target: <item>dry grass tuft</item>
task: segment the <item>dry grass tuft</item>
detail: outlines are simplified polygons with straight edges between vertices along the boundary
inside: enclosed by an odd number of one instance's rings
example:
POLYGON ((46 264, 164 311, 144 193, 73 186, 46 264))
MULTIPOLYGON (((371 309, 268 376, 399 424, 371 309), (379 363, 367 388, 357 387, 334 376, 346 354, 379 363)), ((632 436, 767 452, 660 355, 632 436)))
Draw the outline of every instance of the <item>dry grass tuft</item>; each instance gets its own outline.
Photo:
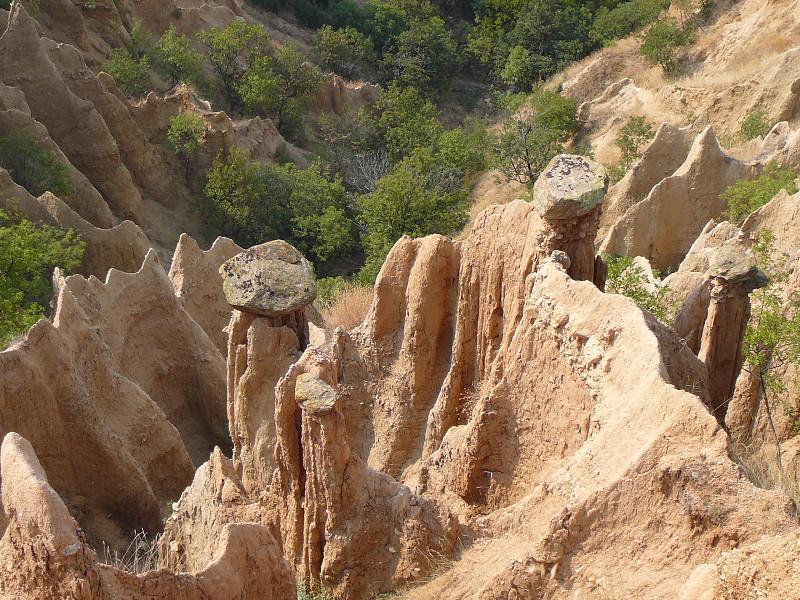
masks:
POLYGON ((788 461, 784 454, 784 462, 789 463, 782 474, 777 464, 775 447, 769 443, 759 448, 741 447, 736 450, 736 456, 747 478, 756 486, 763 489, 780 490, 792 499, 796 508, 800 509, 800 474, 797 469, 793 468, 792 461, 788 461))
POLYGON ((340 291, 331 305, 323 309, 322 313, 327 327, 331 329, 338 327, 349 330, 360 324, 364 319, 372 302, 373 292, 371 287, 348 284, 340 291))
POLYGON ((157 534, 150 539, 145 531, 134 531, 134 536, 129 545, 121 555, 116 550, 112 550, 104 541, 102 545, 103 555, 102 562, 125 572, 137 575, 158 569, 158 544, 161 534, 157 534))

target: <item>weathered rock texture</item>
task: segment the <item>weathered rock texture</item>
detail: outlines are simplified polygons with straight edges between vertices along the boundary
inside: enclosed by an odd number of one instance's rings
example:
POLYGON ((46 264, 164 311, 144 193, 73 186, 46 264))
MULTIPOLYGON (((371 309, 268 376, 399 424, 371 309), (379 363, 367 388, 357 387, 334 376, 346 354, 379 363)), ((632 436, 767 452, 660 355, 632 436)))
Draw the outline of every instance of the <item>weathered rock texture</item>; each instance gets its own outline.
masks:
POLYGON ((706 367, 676 335, 620 296, 603 294, 590 282, 569 278, 570 257, 559 247, 564 240, 530 203, 519 201, 482 212, 469 236, 458 243, 439 236, 399 240, 376 281, 374 302, 364 323, 353 331, 323 332, 310 325, 306 347, 293 328, 268 317, 236 312, 229 328, 229 415, 235 451, 232 462, 217 454, 202 468, 168 522, 163 543, 175 551, 164 565, 183 570, 203 561, 207 544, 225 522, 257 521, 279 536, 286 557, 303 579, 330 587, 337 598, 364 598, 410 584, 409 598, 453 598, 564 597, 602 594, 609 583, 633 597, 672 597, 700 565, 721 560, 726 549, 756 547, 765 536, 783 535, 794 527, 785 496, 753 488, 727 456, 728 439, 706 407, 710 388, 706 367))
POLYGON ((737 180, 756 176, 759 165, 742 163, 729 157, 721 150, 712 129, 708 127, 697 138, 685 161, 674 174, 660 181, 644 199, 633 205, 611 226, 600 248, 601 254, 644 256, 659 270, 678 266, 707 222, 718 217, 726 207, 725 201, 720 198, 720 193, 737 180))
POLYGON ((595 257, 593 240, 597 229, 601 205, 608 188, 609 178, 603 166, 582 156, 560 154, 553 158, 534 184, 532 202, 539 214, 555 232, 560 241, 561 248, 569 258, 569 274, 576 279, 594 281, 595 257))
POLYGON ((106 281, 74 275, 65 279, 56 274, 57 300, 53 321, 41 320, 19 341, 0 354, 0 433, 15 431, 25 436, 41 454, 45 469, 50 471, 52 485, 64 498, 95 545, 104 539, 115 546, 136 528, 157 531, 161 525, 161 511, 167 502, 177 497, 193 475, 192 457, 199 464, 215 445, 225 445, 225 377, 223 357, 199 325, 183 309, 164 270, 151 251, 138 273, 128 274, 112 270, 106 281))
POLYGON ((254 598, 294 598, 296 593, 293 575, 274 538, 262 527, 252 524, 225 525, 220 536, 210 541, 208 562, 191 574, 176 574, 166 571, 151 571, 141 575, 133 575, 100 563, 88 545, 82 531, 50 483, 31 445, 17 433, 8 433, 4 438, 0 454, 3 510, 8 523, 0 543, 0 594, 5 598, 28 600, 44 598, 74 598, 78 600, 168 598, 179 598, 187 600, 254 598))
POLYGON ((219 270, 223 280, 223 290, 226 299, 230 305, 245 312, 270 317, 277 317, 289 315, 312 303, 316 296, 316 286, 313 266, 291 245, 281 240, 275 240, 251 248, 236 255, 222 264, 219 270))
POLYGON ((204 330, 222 353, 226 354, 227 344, 227 335, 223 330, 229 323, 231 316, 231 306, 225 301, 219 269, 222 263, 244 250, 230 239, 219 237, 207 251, 201 250, 196 241, 186 234, 182 234, 174 254, 169 273, 177 297, 181 300, 186 311, 204 330))

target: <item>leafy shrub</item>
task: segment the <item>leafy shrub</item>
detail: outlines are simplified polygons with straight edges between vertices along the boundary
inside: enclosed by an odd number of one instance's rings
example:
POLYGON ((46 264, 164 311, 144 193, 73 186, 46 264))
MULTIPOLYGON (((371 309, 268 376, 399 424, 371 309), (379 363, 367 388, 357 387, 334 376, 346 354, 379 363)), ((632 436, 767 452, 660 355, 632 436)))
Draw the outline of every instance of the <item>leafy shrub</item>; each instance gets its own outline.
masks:
POLYGON ((606 282, 606 292, 620 294, 632 299, 638 305, 649 312, 664 323, 669 324, 674 320, 676 309, 670 290, 667 286, 654 285, 649 281, 643 268, 634 264, 634 258, 626 256, 608 256, 606 260, 608 271, 606 282))
POLYGON ((302 117, 322 82, 322 75, 318 68, 308 62, 295 46, 286 43, 274 57, 265 55, 254 58, 250 66, 244 73, 237 90, 248 112, 272 117, 281 133, 286 136, 296 138, 302 133, 303 124, 302 117))
POLYGON ((237 19, 223 29, 210 28, 200 32, 197 37, 207 48, 207 57, 215 72, 224 93, 234 108, 240 107, 241 103, 237 89, 248 67, 257 57, 266 55, 270 48, 270 36, 262 26, 248 23, 237 19))
POLYGON ((103 70, 112 76, 116 83, 125 94, 132 97, 138 97, 143 95, 150 89, 150 76, 151 60, 148 55, 137 59, 126 49, 119 48, 113 50, 109 61, 103 66, 103 70))
POLYGON ((169 146, 173 151, 185 160, 185 174, 188 179, 191 156, 198 151, 205 141, 206 124, 202 116, 195 112, 185 112, 171 118, 166 138, 169 146))
POLYGON ((790 168, 781 168, 774 161, 769 163, 758 177, 752 180, 741 180, 728 187, 721 195, 722 199, 726 201, 728 207, 722 216, 736 224, 741 224, 750 214, 766 204, 781 190, 785 190, 791 194, 798 192, 796 183, 797 173, 790 168))
POLYGON ((685 29, 673 20, 667 19, 659 19, 649 27, 644 36, 640 51, 651 63, 660 65, 665 73, 672 74, 678 69, 675 54, 676 49, 689 43, 692 39, 691 31, 685 29))
POLYGON ((366 232, 365 245, 367 260, 358 277, 360 282, 370 284, 374 281, 388 253, 395 241, 404 235, 419 237, 434 233, 450 234, 461 228, 466 223, 468 207, 468 194, 464 180, 464 173, 455 165, 447 164, 442 155, 432 148, 418 148, 414 153, 400 161, 391 173, 378 181, 374 191, 359 197, 360 220, 366 232))
POLYGON ((656 20, 660 16, 661 12, 669 8, 670 0, 634 0, 624 2, 613 8, 601 7, 595 17, 590 34, 591 39, 596 43, 602 45, 607 45, 613 41, 624 37, 642 29, 656 20))
POLYGON ((739 133, 740 138, 746 141, 765 136, 771 129, 773 124, 770 120, 766 112, 760 110, 756 110, 748 115, 742 122, 740 126, 739 133))
POLYGON ((379 114, 377 125, 385 140, 387 148, 393 160, 398 160, 413 153, 418 148, 429 147, 441 135, 443 128, 438 119, 438 111, 433 103, 425 98, 417 88, 402 88, 397 85, 393 85, 381 95, 375 105, 375 109, 379 114))
POLYGON ((590 7, 568 0, 531 0, 520 13, 513 29, 508 38, 511 46, 523 46, 530 52, 533 71, 540 80, 554 74, 587 53, 590 48, 589 32, 592 21, 592 12, 590 7))
POLYGON ((315 47, 322 68, 333 71, 346 77, 352 79, 364 78, 375 69, 377 58, 371 39, 352 27, 346 27, 338 30, 326 25, 317 32, 315 47))
POLYGON ((129 51, 132 57, 137 60, 150 56, 154 47, 153 36, 147 31, 143 27, 141 22, 136 22, 131 29, 129 33, 131 43, 129 51))
POLYGON ((45 225, 36 225, 23 218, 0 210, 0 271, 4 274, 0 281, 0 348, 4 347, 15 337, 21 334, 46 314, 46 307, 52 294, 51 277, 53 269, 59 265, 66 273, 80 266, 86 245, 73 230, 66 231, 45 225))
POLYGON ((504 67, 499 76, 503 82, 517 90, 530 90, 534 77, 534 69, 533 60, 528 50, 522 46, 519 45, 512 48, 504 67))
POLYGON ((184 35, 177 32, 175 26, 170 26, 157 43, 154 50, 156 65, 160 73, 173 86, 182 81, 189 83, 198 83, 201 78, 203 59, 202 55, 192 48, 190 40, 184 35))
POLYGON ((74 187, 68 166, 58 160, 54 154, 41 144, 36 141, 30 134, 22 130, 16 130, 0 139, 0 166, 7 170, 16 183, 23 187, 34 196, 39 196, 47 191, 59 196, 68 196, 74 191, 74 187))
POLYGON ((643 147, 653 139, 655 133, 652 127, 643 116, 634 116, 629 119, 625 126, 622 127, 617 138, 617 144, 621 152, 621 159, 619 164, 610 168, 609 172, 613 181, 617 181, 622 178, 630 167, 641 155, 643 147))
POLYGON ((207 217, 223 232, 245 247, 275 239, 287 239, 324 269, 325 263, 333 258, 350 256, 357 249, 358 237, 343 185, 337 180, 332 180, 317 162, 304 171, 292 164, 279 165, 261 164, 251 161, 245 152, 235 149, 226 157, 218 156, 209 172, 205 191, 207 217))

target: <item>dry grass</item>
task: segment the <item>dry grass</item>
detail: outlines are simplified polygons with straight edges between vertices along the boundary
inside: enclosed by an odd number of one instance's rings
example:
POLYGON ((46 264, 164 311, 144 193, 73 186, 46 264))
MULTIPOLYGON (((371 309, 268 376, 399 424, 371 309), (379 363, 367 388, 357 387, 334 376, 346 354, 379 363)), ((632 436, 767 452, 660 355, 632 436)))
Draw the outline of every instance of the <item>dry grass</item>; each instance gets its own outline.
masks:
POLYGON ((740 447, 734 452, 746 476, 754 485, 763 489, 780 490, 792 499, 796 508, 800 509, 800 474, 793 464, 792 458, 783 453, 784 471, 782 474, 777 463, 775 446, 771 444, 766 444, 758 448, 740 447))
POLYGON ((125 572, 138 575, 157 569, 159 555, 158 550, 158 544, 161 534, 157 534, 150 539, 145 530, 134 532, 134 536, 129 545, 121 555, 116 550, 112 550, 104 541, 102 545, 103 555, 102 562, 125 572))
POLYGON ((372 302, 373 292, 371 287, 348 284, 339 293, 331 305, 323 309, 322 313, 327 327, 331 329, 338 327, 349 330, 360 324, 364 319, 372 302))

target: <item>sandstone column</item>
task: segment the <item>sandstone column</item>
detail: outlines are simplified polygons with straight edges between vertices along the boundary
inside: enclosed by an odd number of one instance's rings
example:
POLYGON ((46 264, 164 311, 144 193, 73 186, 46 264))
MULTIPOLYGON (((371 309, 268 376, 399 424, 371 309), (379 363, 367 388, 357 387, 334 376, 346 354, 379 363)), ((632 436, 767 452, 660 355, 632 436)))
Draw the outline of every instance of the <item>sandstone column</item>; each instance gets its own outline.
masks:
MULTIPOLYGON (((571 265, 568 272, 573 279, 595 281, 595 263, 594 238, 599 224, 600 212, 599 208, 608 189, 609 180, 605 167, 582 156, 561 154, 553 158, 537 180, 533 189, 533 203, 537 211, 553 230, 556 239, 553 249, 562 250, 569 256, 571 265)), ((603 282, 597 281, 600 288, 603 282)))
POLYGON ((234 309, 228 329, 227 386, 228 418, 236 468, 247 492, 260 492, 268 487, 274 470, 275 410, 275 385, 299 357, 308 340, 308 312, 316 295, 316 288, 313 267, 297 250, 284 241, 277 240, 253 247, 232 257, 220 266, 226 300, 234 309))
POLYGON ((722 247, 714 257, 709 272, 710 303, 701 338, 698 356, 708 367, 711 407, 719 421, 724 419, 728 402, 733 394, 736 380, 742 365, 741 346, 745 330, 750 314, 750 292, 767 284, 767 278, 757 267, 752 257, 733 248, 722 247))

